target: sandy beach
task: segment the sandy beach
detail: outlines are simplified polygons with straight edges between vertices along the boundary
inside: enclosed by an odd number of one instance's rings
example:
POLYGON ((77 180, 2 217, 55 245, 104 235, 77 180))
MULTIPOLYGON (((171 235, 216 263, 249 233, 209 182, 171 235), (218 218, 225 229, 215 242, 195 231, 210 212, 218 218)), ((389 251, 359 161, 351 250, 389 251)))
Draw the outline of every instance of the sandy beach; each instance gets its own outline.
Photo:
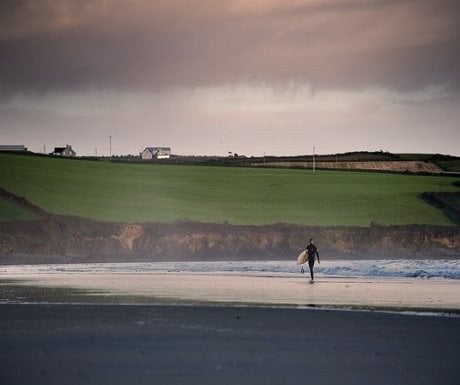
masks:
MULTIPOLYGON (((309 283, 307 274, 290 274, 278 272, 251 272, 241 273, 216 271, 212 272, 183 272, 160 270, 134 272, 128 268, 122 271, 115 265, 98 269, 61 267, 55 268, 46 265, 1 267, 0 272, 0 282, 7 283, 22 287, 29 286, 43 288, 60 288, 84 290, 97 297, 99 301, 116 297, 118 303, 128 303, 135 298, 141 298, 142 302, 197 303, 291 306, 326 306, 376 308, 460 311, 460 280, 450 279, 438 279, 379 277, 340 277, 318 276, 313 284, 309 283)), ((14 299, 3 293, 1 298, 3 302, 10 302, 14 299)))

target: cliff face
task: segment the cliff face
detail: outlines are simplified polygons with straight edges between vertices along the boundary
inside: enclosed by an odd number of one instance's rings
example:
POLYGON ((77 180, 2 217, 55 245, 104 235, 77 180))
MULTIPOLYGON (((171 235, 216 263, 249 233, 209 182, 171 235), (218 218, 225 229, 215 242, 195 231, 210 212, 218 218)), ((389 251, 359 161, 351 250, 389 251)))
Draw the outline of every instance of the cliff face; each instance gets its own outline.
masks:
POLYGON ((0 222, 0 263, 95 262, 122 261, 232 260, 255 259, 294 259, 305 246, 310 238, 314 238, 323 259, 392 258, 460 258, 460 227, 421 226, 417 225, 405 226, 339 227, 316 227, 279 224, 263 226, 240 226, 186 222, 167 224, 154 223, 140 224, 123 224, 92 221, 78 218, 55 216, 47 216, 35 221, 19 222, 0 222))

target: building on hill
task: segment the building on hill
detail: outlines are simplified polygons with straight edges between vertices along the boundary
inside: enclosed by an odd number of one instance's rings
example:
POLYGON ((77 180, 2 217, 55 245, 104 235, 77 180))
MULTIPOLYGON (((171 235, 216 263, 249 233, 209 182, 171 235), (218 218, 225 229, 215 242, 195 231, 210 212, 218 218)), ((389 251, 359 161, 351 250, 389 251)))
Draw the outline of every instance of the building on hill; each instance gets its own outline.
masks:
POLYGON ((171 154, 171 148, 169 147, 147 147, 140 153, 141 159, 145 160, 158 159, 165 159, 170 158, 171 154))
POLYGON ((27 152, 27 147, 26 149, 25 145, 0 145, 0 152, 27 152))
POLYGON ((73 150, 71 146, 67 144, 66 147, 55 147, 54 151, 50 154, 54 156, 70 157, 74 157, 76 156, 76 152, 73 150))

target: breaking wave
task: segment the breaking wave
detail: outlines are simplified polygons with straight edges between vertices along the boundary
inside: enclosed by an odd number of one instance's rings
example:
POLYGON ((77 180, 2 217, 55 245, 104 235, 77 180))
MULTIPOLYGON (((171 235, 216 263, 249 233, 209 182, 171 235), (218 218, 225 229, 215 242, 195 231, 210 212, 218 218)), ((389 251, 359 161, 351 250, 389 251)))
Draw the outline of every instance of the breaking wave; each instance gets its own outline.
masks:
MULTIPOLYGON (((24 265, 0 266, 0 274, 10 274, 33 273, 39 274, 106 273, 144 274, 153 273, 170 273, 179 272, 183 273, 268 275, 272 274, 285 275, 299 274, 300 268, 294 261, 226 261, 224 262, 153 262, 131 263, 100 263, 45 265, 24 265)), ((460 260, 370 260, 348 261, 339 260, 333 261, 324 260, 321 264, 315 264, 315 273, 319 276, 342 277, 364 277, 425 278, 460 279, 460 260)))
POLYGON ((338 262, 331 266, 318 267, 317 272, 327 276, 356 276, 361 277, 365 276, 374 277, 390 277, 433 278, 460 279, 460 261, 454 260, 445 261, 421 260, 382 260, 378 261, 368 261, 338 262))

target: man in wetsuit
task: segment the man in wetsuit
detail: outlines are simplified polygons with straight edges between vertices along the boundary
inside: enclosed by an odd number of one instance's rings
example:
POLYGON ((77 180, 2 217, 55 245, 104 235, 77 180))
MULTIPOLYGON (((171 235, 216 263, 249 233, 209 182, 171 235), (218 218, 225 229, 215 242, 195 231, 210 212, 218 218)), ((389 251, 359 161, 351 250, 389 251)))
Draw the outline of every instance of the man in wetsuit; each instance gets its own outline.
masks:
POLYGON ((313 243, 313 239, 310 239, 310 242, 306 248, 306 251, 308 255, 308 263, 310 271, 311 279, 310 283, 314 283, 314 278, 313 269, 315 262, 315 257, 317 257, 318 261, 318 263, 320 263, 320 259, 319 254, 317 248, 313 243))

